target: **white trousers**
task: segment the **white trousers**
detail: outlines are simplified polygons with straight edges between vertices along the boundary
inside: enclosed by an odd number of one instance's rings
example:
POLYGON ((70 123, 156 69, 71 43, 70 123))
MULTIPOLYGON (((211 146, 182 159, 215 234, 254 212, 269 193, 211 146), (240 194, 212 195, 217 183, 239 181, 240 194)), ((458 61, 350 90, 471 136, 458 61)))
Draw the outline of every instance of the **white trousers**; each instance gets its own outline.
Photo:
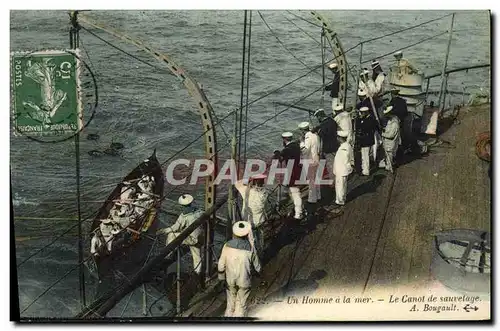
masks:
POLYGON ((301 195, 299 187, 289 187, 289 194, 294 204, 295 215, 294 216, 295 219, 300 219, 302 218, 303 210, 303 204, 301 195))
MULTIPOLYGON (((308 176, 307 176, 309 188, 308 195, 308 202, 310 203, 314 203, 318 202, 321 198, 321 193, 320 186, 316 181, 317 172, 319 167, 318 165, 310 165, 308 171, 308 176)), ((318 177, 321 178, 320 174, 318 177)))
POLYGON ((335 116, 335 108, 337 107, 338 103, 338 98, 332 98, 332 102, 331 107, 332 105, 333 116, 335 116))
POLYGON ((371 147, 369 146, 367 147, 361 147, 361 162, 362 174, 365 175, 369 175, 370 173, 370 151, 371 147))
POLYGON ((375 132, 374 137, 375 142, 373 146, 373 158, 375 162, 377 159, 377 152, 378 148, 382 142, 382 139, 379 133, 377 132, 375 132))
POLYGON ((391 172, 392 174, 393 170, 393 161, 396 154, 397 149, 385 149, 384 147, 385 155, 385 169, 391 172))
POLYGON ((99 239, 97 235, 94 234, 94 235, 91 240, 91 248, 90 250, 91 254, 94 254, 98 252, 98 250, 102 244, 100 239, 99 239))
POLYGON ((245 317, 247 313, 247 302, 250 292, 250 288, 240 288, 236 286, 229 286, 226 291, 227 295, 227 303, 226 310, 224 316, 227 317, 245 317))
POLYGON ((326 168, 328 172, 328 179, 334 180, 333 168, 334 164, 335 153, 327 153, 329 154, 325 154, 326 166, 326 168))
POLYGON ((336 176, 335 181, 336 200, 336 204, 339 205, 345 205, 347 192, 347 176, 336 176))
MULTIPOLYGON (((189 246, 193 261, 194 272, 195 271, 198 275, 201 271, 201 249, 198 247, 194 245, 198 244, 190 237, 187 237, 183 242, 182 244, 189 246)), ((180 232, 171 232, 167 234, 167 245, 171 242, 178 236, 179 236, 180 232)))

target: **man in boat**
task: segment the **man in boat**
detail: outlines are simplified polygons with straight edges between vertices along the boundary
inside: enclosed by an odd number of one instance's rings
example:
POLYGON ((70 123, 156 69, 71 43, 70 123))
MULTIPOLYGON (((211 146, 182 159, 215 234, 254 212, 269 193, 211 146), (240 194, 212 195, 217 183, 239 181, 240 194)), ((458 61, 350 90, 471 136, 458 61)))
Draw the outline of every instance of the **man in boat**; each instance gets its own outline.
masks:
POLYGON ((326 167, 328 171, 329 178, 333 180, 333 164, 335 153, 338 148, 338 143, 336 138, 337 124, 332 117, 326 115, 324 109, 318 109, 314 114, 318 120, 320 124, 311 131, 318 134, 320 138, 322 146, 321 155, 321 159, 325 159, 326 163, 326 167))
POLYGON ((347 138, 348 142, 352 144, 354 139, 353 126, 351 115, 347 112, 345 110, 343 106, 341 105, 337 105, 335 109, 335 114, 334 119, 337 124, 337 131, 344 131, 348 133, 348 134, 347 138))
POLYGON ((101 222, 98 229, 94 235, 91 241, 91 253, 98 257, 100 248, 104 245, 106 245, 107 251, 111 253, 113 240, 115 235, 120 231, 114 219, 113 221, 111 214, 108 218, 101 220, 101 222), (100 231, 100 236, 97 232, 100 231))
POLYGON ((153 193, 154 187, 154 177, 152 176, 144 175, 138 182, 137 184, 140 190, 144 193, 149 194, 153 193))
POLYGON ((309 184, 308 201, 311 204, 316 204, 321 198, 321 192, 319 184, 316 183, 316 177, 321 178, 321 176, 318 172, 321 150, 321 141, 319 136, 311 131, 311 127, 309 122, 301 122, 298 127, 301 130, 303 139, 300 144, 303 157, 303 159, 309 160, 307 172, 307 179, 309 184))
POLYGON ((412 65, 410 63, 407 59, 403 58, 403 54, 402 51, 398 51, 393 54, 396 60, 396 66, 398 69, 398 76, 400 80, 404 75, 421 74, 421 72, 412 65))
POLYGON ((385 160, 382 160, 378 167, 385 167, 386 170, 393 173, 394 159, 398 148, 401 142, 400 133, 400 127, 399 118, 393 114, 393 106, 388 106, 384 112, 384 114, 387 118, 387 123, 382 132, 383 145, 385 152, 385 160))
POLYGON ((377 122, 369 108, 365 106, 360 108, 359 116, 356 120, 357 145, 359 145, 361 150, 361 163, 362 175, 366 176, 370 176, 370 151, 375 143, 375 132, 377 129, 377 122))
POLYGON ((330 96, 332 99, 332 111, 336 107, 338 103, 339 85, 339 80, 338 67, 337 63, 332 63, 328 65, 328 67, 331 71, 333 75, 333 78, 332 82, 325 87, 325 91, 330 91, 330 96))
POLYGON ((245 317, 247 313, 247 302, 251 289, 252 268, 257 273, 261 272, 261 265, 257 254, 252 248, 247 236, 251 230, 251 226, 248 222, 240 221, 233 224, 233 238, 224 245, 218 263, 218 279, 226 283, 227 304, 224 317, 245 317))
POLYGON ((257 252, 261 252, 263 248, 262 236, 258 234, 261 232, 256 229, 267 220, 267 210, 269 194, 268 190, 264 187, 264 183, 267 176, 263 174, 259 174, 250 178, 247 186, 244 182, 244 180, 240 180, 235 183, 235 187, 242 197, 242 216, 243 220, 249 222, 251 225, 251 230, 249 234, 249 240, 253 248, 255 248, 257 252))
POLYGON ((289 183, 285 183, 285 186, 288 186, 289 195, 294 204, 294 219, 301 220, 303 216, 303 203, 299 187, 296 182, 299 181, 302 171, 300 146, 297 142, 293 141, 293 134, 290 132, 285 132, 282 134, 283 146, 284 148, 280 151, 278 150, 274 151, 273 159, 278 159, 286 167, 288 161, 293 161, 293 166, 291 174, 290 173, 289 183))
POLYGON ((347 180, 350 173, 352 172, 354 164, 354 158, 353 149, 351 145, 348 141, 348 137, 349 133, 346 131, 337 131, 338 138, 340 146, 335 156, 334 165, 335 184, 336 198, 335 202, 337 206, 341 206, 345 205, 346 201, 347 191, 347 180))
MULTIPOLYGON (((176 221, 172 226, 158 230, 156 234, 167 234, 167 239, 166 243, 167 245, 171 242, 185 229, 189 226, 203 214, 203 210, 195 208, 193 205, 194 198, 188 194, 179 196, 178 203, 182 206, 183 210, 176 221)), ((194 271, 199 275, 201 271, 201 252, 202 236, 203 232, 201 227, 197 227, 183 242, 183 244, 189 246, 192 255, 194 271)))

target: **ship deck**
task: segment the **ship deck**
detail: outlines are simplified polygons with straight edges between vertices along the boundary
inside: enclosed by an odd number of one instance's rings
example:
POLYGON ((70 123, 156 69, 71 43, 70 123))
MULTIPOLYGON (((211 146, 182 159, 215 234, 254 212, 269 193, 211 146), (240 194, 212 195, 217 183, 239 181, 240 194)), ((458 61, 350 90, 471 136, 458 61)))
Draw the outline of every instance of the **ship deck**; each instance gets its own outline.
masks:
MULTIPOLYGON (((443 124, 440 139, 445 143, 431 147, 429 154, 420 158, 406 161, 398 167, 393 176, 380 169, 368 177, 353 176, 349 183, 348 201, 342 215, 335 217, 327 215, 318 220, 307 229, 295 228, 285 231, 273 254, 265 264, 259 278, 255 278, 249 308, 249 316, 280 320, 295 319, 359 319, 384 318, 378 314, 377 302, 388 302, 388 293, 412 293, 409 288, 438 289, 440 284, 432 277, 430 269, 432 258, 432 244, 433 234, 442 230, 457 228, 477 229, 490 231, 491 217, 490 213, 491 203, 490 180, 488 176, 488 164, 477 157, 475 151, 476 138, 479 133, 490 130, 490 105, 461 108, 458 118, 459 123, 443 124), (304 295, 312 297, 367 297, 363 312, 329 307, 334 313, 322 312, 318 306, 291 304, 290 300, 303 300, 304 295)), ((199 316, 222 316, 225 308, 225 292, 221 291, 189 308, 184 315, 199 316)))

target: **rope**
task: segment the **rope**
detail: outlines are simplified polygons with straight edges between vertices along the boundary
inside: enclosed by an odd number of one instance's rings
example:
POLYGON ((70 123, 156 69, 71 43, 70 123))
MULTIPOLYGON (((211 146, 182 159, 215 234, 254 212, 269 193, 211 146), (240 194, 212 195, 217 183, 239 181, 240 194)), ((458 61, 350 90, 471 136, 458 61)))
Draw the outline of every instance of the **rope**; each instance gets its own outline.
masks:
POLYGON ((312 39, 317 45, 321 45, 321 43, 314 38, 311 34, 304 30, 287 17, 285 15, 285 19, 292 24, 306 35, 312 39))
POLYGON ((316 23, 310 21, 300 16, 293 13, 288 10, 287 11, 287 12, 295 17, 308 23, 319 28, 323 27, 322 26, 316 23))
POLYGON ((475 147, 476 147, 476 153, 479 158, 485 161, 490 162, 491 162, 491 156, 490 152, 491 146, 491 135, 489 131, 487 132, 480 133, 477 139, 475 147))
MULTIPOLYGON (((246 77, 246 97, 245 118, 245 132, 247 131, 248 125, 248 113, 249 91, 249 87, 250 69, 251 47, 251 40, 252 18, 252 11, 250 11, 249 33, 248 50, 247 70, 246 77)), ((244 160, 246 164, 247 156, 247 136, 245 133, 244 140, 244 160)))
POLYGON ((441 17, 427 21, 421 23, 407 28, 402 29, 377 37, 363 41, 362 42, 362 43, 366 43, 381 39, 386 37, 390 36, 419 27, 447 17, 452 15, 454 13, 450 13, 441 17))
POLYGON ((82 26, 81 28, 89 33, 98 39, 112 47, 121 52, 140 62, 157 70, 163 71, 167 71, 164 69, 151 64, 128 52, 115 45, 86 28, 82 26))
MULTIPOLYGON (((399 48, 390 52, 384 54, 380 56, 377 56, 377 58, 383 58, 390 55, 394 54, 395 52, 399 50, 403 50, 414 46, 429 40, 432 39, 436 38, 440 36, 448 33, 448 31, 444 31, 446 32, 443 32, 427 38, 425 38, 415 43, 409 45, 402 48, 399 48)), ((365 60, 367 61, 363 61, 362 64, 368 63, 372 61, 370 60, 365 60)))
MULTIPOLYGON (((321 63, 323 63, 325 58, 325 49, 324 45, 325 33, 324 28, 322 28, 321 37, 321 63)), ((322 108, 323 107, 325 91, 325 66, 322 66, 322 83, 323 89, 321 99, 320 108, 322 108)), ((309 116, 311 116, 310 114, 309 112, 309 116)))
POLYGON ((308 69, 312 69, 309 66, 293 54, 293 52, 289 50, 274 32, 268 24, 264 18, 260 11, 258 11, 258 13, 264 23, 267 27, 271 33, 276 39, 278 42, 288 53, 305 67, 308 69))
MULTIPOLYGON (((247 9, 244 12, 244 23, 243 40, 243 44, 242 53, 243 53, 241 69, 241 81, 240 100, 239 123, 237 127, 238 135, 241 136, 242 130, 242 116, 243 112, 244 92, 245 77, 246 51, 247 27, 247 9)), ((239 173, 240 166, 241 140, 238 140, 237 153, 237 168, 239 173)), ((235 123, 235 129, 237 124, 235 123)), ((234 119, 237 120, 237 117, 234 119)))

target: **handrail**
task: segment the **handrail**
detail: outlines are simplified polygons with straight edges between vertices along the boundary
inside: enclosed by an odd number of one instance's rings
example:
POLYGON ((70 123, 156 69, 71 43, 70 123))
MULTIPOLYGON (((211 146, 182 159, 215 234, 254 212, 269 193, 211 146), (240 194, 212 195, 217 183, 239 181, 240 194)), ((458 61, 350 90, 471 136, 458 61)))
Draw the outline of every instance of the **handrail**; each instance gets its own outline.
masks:
MULTIPOLYGON (((477 65, 466 67, 461 67, 448 70, 444 73, 446 74, 473 69, 488 67, 492 66, 489 64, 479 64, 481 65, 477 65)), ((424 79, 429 79, 441 76, 442 72, 438 72, 440 73, 433 74, 425 77, 424 79)))
POLYGON ((177 236, 173 241, 160 250, 158 254, 153 258, 137 273, 125 283, 116 289, 113 295, 104 302, 96 309, 92 311, 77 315, 77 318, 82 318, 86 319, 93 318, 101 318, 108 312, 124 297, 138 285, 142 280, 142 276, 148 273, 157 265, 163 261, 165 257, 176 250, 189 235, 211 217, 213 213, 217 211, 220 207, 226 203, 227 199, 227 194, 217 202, 177 236))

